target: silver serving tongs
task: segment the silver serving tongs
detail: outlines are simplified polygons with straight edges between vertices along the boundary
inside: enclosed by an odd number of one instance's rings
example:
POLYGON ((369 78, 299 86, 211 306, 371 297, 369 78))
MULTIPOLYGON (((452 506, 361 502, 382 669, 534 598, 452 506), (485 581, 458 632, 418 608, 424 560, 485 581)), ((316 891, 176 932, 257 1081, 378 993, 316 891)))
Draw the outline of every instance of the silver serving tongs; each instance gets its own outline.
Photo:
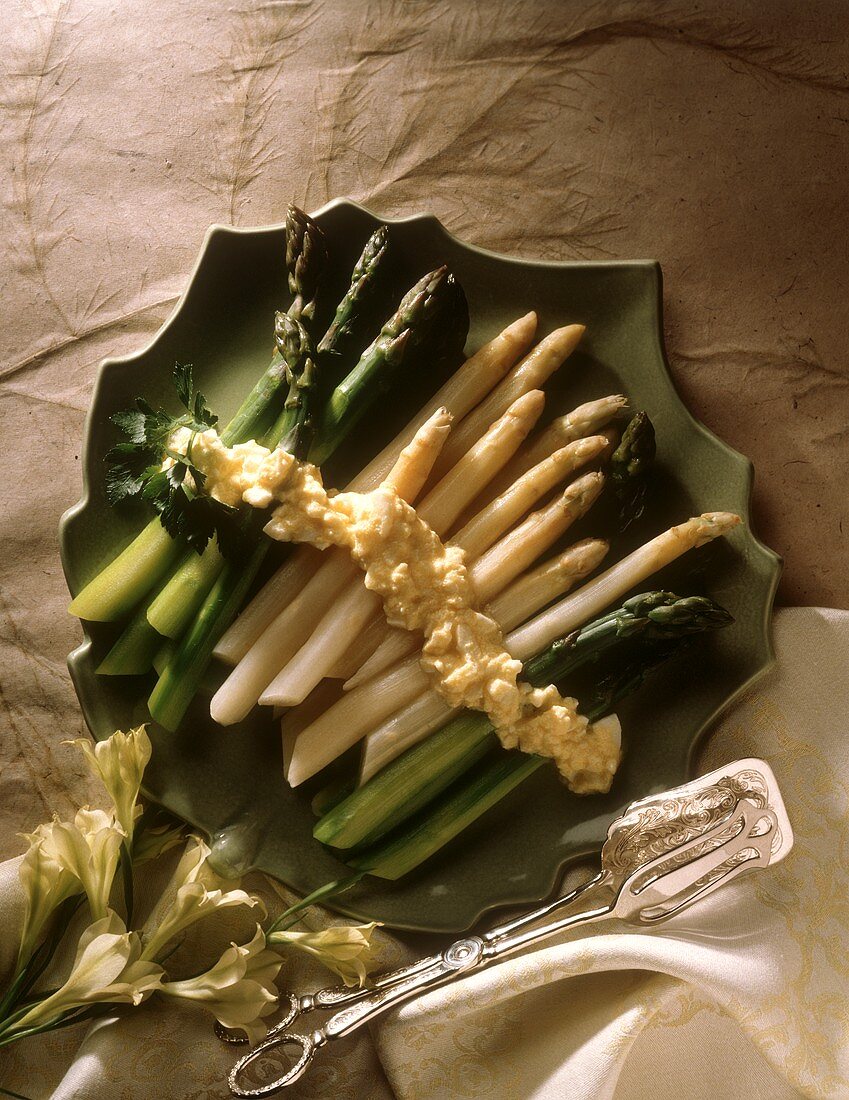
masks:
POLYGON ((229 1076, 230 1093, 238 1097, 267 1097, 300 1079, 318 1049, 331 1040, 343 1037, 400 1002, 539 940, 571 927, 612 917, 649 927, 669 919, 743 873, 778 862, 792 849, 793 834, 773 773, 764 761, 744 758, 684 785, 634 802, 611 825, 601 853, 601 872, 576 890, 483 934, 460 938, 443 951, 376 978, 367 989, 329 988, 301 997, 289 994, 289 1010, 263 1041, 252 1048, 235 1065, 229 1076), (337 1010, 322 1027, 304 1036, 287 1030, 299 1016, 318 1009, 337 1010), (272 1071, 283 1062, 288 1068, 272 1081, 252 1087, 246 1083, 248 1068, 272 1071))

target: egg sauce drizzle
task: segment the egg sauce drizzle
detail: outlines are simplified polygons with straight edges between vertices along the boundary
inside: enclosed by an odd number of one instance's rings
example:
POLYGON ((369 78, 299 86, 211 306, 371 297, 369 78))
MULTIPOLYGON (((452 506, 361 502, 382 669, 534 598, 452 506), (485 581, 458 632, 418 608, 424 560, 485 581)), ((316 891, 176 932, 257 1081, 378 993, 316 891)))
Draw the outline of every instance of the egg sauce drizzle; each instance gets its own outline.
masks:
POLYGON ((569 788, 579 794, 609 791, 621 751, 606 727, 592 726, 577 710, 576 700, 562 696, 553 685, 540 690, 518 680, 523 665, 506 651, 500 625, 475 608, 475 594, 461 548, 446 546, 428 524, 386 483, 366 493, 325 490, 319 468, 280 449, 271 451, 253 441, 227 448, 213 430, 194 435, 191 460, 205 475, 204 492, 235 508, 244 501, 255 508, 272 509, 264 532, 276 540, 309 544, 317 548, 345 547, 364 572, 365 586, 380 595, 389 624, 424 633, 421 664, 435 688, 451 706, 485 711, 504 746, 552 758, 569 788))

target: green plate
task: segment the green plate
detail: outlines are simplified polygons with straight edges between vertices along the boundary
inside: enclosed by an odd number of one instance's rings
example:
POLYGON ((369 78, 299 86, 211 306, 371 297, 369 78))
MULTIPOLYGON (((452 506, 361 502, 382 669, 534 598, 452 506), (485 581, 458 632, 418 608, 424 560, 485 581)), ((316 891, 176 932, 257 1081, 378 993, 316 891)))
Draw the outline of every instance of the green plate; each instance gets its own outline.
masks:
MULTIPOLYGON (((660 267, 655 261, 550 263, 516 260, 480 250, 454 239, 432 215, 387 221, 406 283, 430 268, 447 262, 467 291, 472 322, 468 346, 473 350, 530 308, 539 312, 541 334, 567 322, 583 322, 588 333, 548 399, 548 417, 595 396, 624 391, 635 408, 647 408, 658 430, 658 470, 646 514, 613 551, 618 556, 673 523, 706 510, 735 510, 746 522, 731 535, 685 557, 656 579, 681 592, 707 591, 735 615, 734 626, 700 641, 619 708, 628 751, 609 795, 580 798, 570 795, 549 768, 541 770, 443 852, 399 884, 368 880, 334 903, 340 911, 401 929, 444 932, 466 930, 493 906, 531 903, 551 893, 566 862, 599 849, 610 820, 631 800, 677 784, 690 777, 697 746, 713 719, 772 662, 769 621, 781 560, 755 538, 748 523, 753 466, 692 418, 676 393, 666 363, 662 338, 660 267)), ((269 360, 272 312, 286 302, 283 225, 243 231, 216 225, 209 230, 188 287, 173 314, 148 347, 133 355, 102 363, 84 433, 84 498, 63 516, 60 531, 63 564, 71 593, 76 593, 139 528, 143 517, 110 510, 104 498, 103 456, 116 437, 108 417, 141 394, 154 402, 173 403, 169 374, 175 361, 191 361, 211 404, 225 420, 269 360)), ((348 873, 313 837, 308 792, 289 790, 282 777, 279 734, 267 711, 257 712, 239 726, 222 729, 211 723, 204 700, 198 700, 176 736, 150 726, 155 752, 146 782, 151 797, 211 835, 218 860, 236 870, 259 867, 304 893, 348 873)), ((147 678, 96 678, 94 670, 116 633, 111 624, 86 624, 86 641, 69 656, 69 668, 87 722, 96 739, 146 720, 147 678)), ((383 220, 348 200, 336 200, 315 215, 328 236, 339 291, 366 237, 383 220)))

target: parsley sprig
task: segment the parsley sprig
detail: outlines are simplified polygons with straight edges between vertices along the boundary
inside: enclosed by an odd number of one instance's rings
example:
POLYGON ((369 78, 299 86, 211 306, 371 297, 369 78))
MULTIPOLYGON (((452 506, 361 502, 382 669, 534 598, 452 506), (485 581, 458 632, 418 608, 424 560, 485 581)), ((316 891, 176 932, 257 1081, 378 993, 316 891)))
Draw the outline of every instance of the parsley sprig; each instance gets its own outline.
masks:
POLYGON ((236 557, 240 551, 248 517, 202 492, 205 476, 191 461, 191 452, 195 434, 217 426, 218 418, 209 408, 203 394, 194 388, 192 364, 175 364, 173 380, 177 395, 186 412, 177 418, 160 409, 154 409, 144 398, 137 398, 133 408, 113 414, 110 419, 126 438, 113 446, 107 454, 106 497, 113 506, 132 499, 142 499, 152 504, 159 515, 164 528, 173 538, 182 538, 190 548, 201 554, 214 534, 225 557, 236 557), (188 428, 191 432, 185 453, 173 449, 168 443, 179 428, 188 428), (173 461, 163 470, 165 457, 173 461))

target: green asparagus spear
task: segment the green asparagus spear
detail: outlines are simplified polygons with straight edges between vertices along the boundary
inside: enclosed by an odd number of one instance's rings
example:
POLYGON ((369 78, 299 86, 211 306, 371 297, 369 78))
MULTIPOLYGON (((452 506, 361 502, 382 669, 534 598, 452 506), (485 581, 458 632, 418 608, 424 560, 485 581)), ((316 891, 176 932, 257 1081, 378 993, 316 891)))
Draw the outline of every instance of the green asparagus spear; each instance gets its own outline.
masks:
MULTIPOLYGON (((102 570, 78 593, 69 606, 69 612, 83 619, 95 621, 111 621, 127 615, 152 588, 164 579, 184 553, 185 546, 171 538, 157 517, 108 565, 102 570)), ((289 286, 294 297, 290 312, 299 317, 305 310, 311 317, 315 308, 315 291, 323 268, 326 251, 323 235, 318 225, 293 206, 287 213, 286 252, 289 286)), ((283 387, 288 385, 285 361, 277 350, 271 363, 221 434, 222 440, 228 446, 254 438, 269 428, 269 413, 279 399, 283 387)), ((190 597, 186 605, 193 612, 198 603, 191 604, 191 595, 200 591, 202 596, 222 565, 213 551, 204 566, 203 577, 199 579, 190 568, 184 583, 190 597)))
POLYGON ((432 322, 439 311, 445 294, 452 291, 447 268, 443 266, 425 275, 407 292, 393 316, 385 323, 378 336, 362 355, 357 365, 334 389, 324 407, 309 458, 319 466, 349 433, 378 397, 392 385, 396 373, 404 359, 407 346, 419 344, 432 330, 432 322))
POLYGON ((356 326, 365 305, 374 294, 380 272, 385 266, 389 245, 389 235, 387 227, 381 226, 371 235, 353 270, 349 288, 337 307, 333 320, 318 345, 316 351, 323 379, 333 367, 356 326))
POLYGON ((275 338, 279 349, 287 365, 289 389, 283 409, 283 414, 265 440, 267 447, 273 448, 279 445, 292 454, 306 455, 314 433, 313 399, 316 387, 316 369, 312 344, 308 332, 302 323, 288 314, 276 313, 275 318, 275 338))
POLYGON ((300 209, 290 204, 287 211, 286 230, 286 264, 288 276, 288 288, 294 299, 288 311, 290 318, 312 323, 315 317, 317 293, 320 281, 326 267, 327 251, 324 235, 317 223, 300 209))
MULTIPOLYGON (((315 314, 317 289, 326 265, 327 253, 325 238, 318 224, 296 207, 290 204, 287 211, 286 226, 286 260, 288 287, 293 297, 287 313, 294 320, 311 322, 315 314)), ((267 418, 267 410, 277 403, 283 389, 290 385, 289 368, 284 354, 278 345, 272 364, 239 410, 222 435, 222 441, 229 446, 259 436, 258 428, 267 418)))
MULTIPOLYGON (((188 631, 159 677, 149 702, 151 715, 167 728, 175 730, 201 682, 216 642, 237 611, 265 558, 271 542, 262 536, 263 513, 255 512, 250 515, 250 552, 247 561, 221 563, 223 568, 213 580, 188 631)), ((275 336, 279 351, 286 363, 290 386, 285 408, 287 416, 275 426, 286 433, 281 444, 296 455, 306 453, 312 434, 312 417, 311 400, 315 386, 315 366, 311 356, 311 342, 302 323, 285 313, 276 315, 275 336)))
POLYGON ((629 422, 616 449, 611 457, 608 474, 611 489, 618 503, 619 530, 624 530, 643 513, 649 473, 655 459, 656 447, 654 427, 646 412, 639 410, 629 422))
MULTIPOLYGON (((289 380, 289 390, 282 414, 264 441, 270 448, 279 444, 292 453, 305 453, 312 437, 314 419, 311 400, 315 386, 315 366, 311 354, 311 341, 303 324, 288 313, 276 313, 275 318, 275 340, 289 380)), ((147 617, 152 626, 166 636, 173 638, 180 637, 204 599, 224 564, 223 556, 215 545, 209 545, 201 557, 189 554, 171 580, 148 608, 147 617)), ((255 539, 259 539, 261 524, 251 516, 255 539)), ((266 549, 257 560, 260 565, 266 549)))
POLYGON ((549 679, 561 679, 589 662, 594 661, 624 638, 640 638, 648 643, 724 626, 733 621, 729 613, 709 599, 697 596, 680 598, 670 592, 651 592, 632 597, 624 602, 621 608, 557 641, 539 658, 528 661, 525 666, 525 677, 534 684, 541 678, 536 663, 548 659, 550 651, 560 648, 556 658, 556 674, 549 679))
MULTIPOLYGON (((288 386, 288 394, 279 418, 267 433, 272 436, 291 429, 297 418, 297 410, 301 403, 297 396, 312 375, 312 368, 307 368, 306 353, 309 343, 306 331, 298 318, 313 316, 316 288, 324 267, 326 252, 323 235, 316 223, 294 207, 289 207, 286 226, 288 282, 294 300, 287 314, 276 314, 276 359, 221 437, 229 445, 249 436, 243 434, 259 425, 284 384, 288 386)), ((213 541, 199 555, 193 552, 185 553, 171 577, 147 608, 147 619, 151 629, 164 637, 179 638, 190 622, 224 565, 223 553, 213 541)), ((154 647, 155 638, 144 639, 137 629, 132 639, 119 638, 117 645, 126 650, 131 642, 148 652, 154 647)), ((142 665, 141 652, 135 664, 142 665)))
MULTIPOLYGON (((408 873, 433 855, 547 762, 545 758, 514 751, 496 750, 482 769, 446 790, 443 795, 403 829, 376 847, 346 860, 353 869, 394 881, 408 873)), ((650 673, 671 656, 680 646, 668 640, 652 643, 631 654, 600 686, 594 697, 585 701, 584 712, 592 722, 609 713, 619 701, 639 688, 650 673)))
MULTIPOLYGON (((345 848, 370 842, 389 831, 427 803, 499 743, 485 714, 467 710, 422 742, 406 751, 322 818, 313 829, 315 838, 332 847, 345 848)), ((534 687, 560 683, 580 666, 607 649, 608 660, 633 661, 628 655, 636 652, 644 663, 648 652, 659 645, 677 646, 686 635, 726 625, 732 618, 709 599, 697 597, 679 599, 670 593, 647 593, 629 600, 625 606, 558 640, 524 664, 523 679, 534 687)))

